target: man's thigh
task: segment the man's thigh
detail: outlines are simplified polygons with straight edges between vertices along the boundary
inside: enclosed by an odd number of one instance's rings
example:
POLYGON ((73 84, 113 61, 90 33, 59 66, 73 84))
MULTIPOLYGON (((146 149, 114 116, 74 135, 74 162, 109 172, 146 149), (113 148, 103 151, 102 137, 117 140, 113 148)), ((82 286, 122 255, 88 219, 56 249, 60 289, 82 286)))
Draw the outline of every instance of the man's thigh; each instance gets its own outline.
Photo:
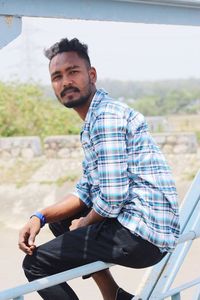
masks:
POLYGON ((102 250, 98 254, 98 259, 103 261, 134 268, 143 268, 151 266, 157 263, 164 257, 166 253, 162 254, 158 247, 136 235, 132 234, 128 229, 123 226, 115 219, 107 219, 97 226, 96 234, 95 238, 96 242, 95 244, 96 250, 102 250))
POLYGON ((104 221, 71 231, 69 231, 47 243, 38 247, 34 255, 37 261, 46 268, 47 267, 52 273, 59 272, 92 262, 99 260, 112 263, 135 268, 144 268, 157 263, 163 256, 157 247, 142 239, 131 234, 128 229, 124 228, 116 219, 105 219, 104 221))

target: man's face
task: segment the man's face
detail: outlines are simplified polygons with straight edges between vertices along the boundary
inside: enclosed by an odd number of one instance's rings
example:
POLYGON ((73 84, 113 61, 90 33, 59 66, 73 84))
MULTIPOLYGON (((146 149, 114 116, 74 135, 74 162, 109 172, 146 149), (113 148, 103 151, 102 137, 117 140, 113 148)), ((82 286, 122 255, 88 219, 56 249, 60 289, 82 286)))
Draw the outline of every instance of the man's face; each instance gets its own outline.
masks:
POLYGON ((94 68, 90 68, 87 63, 84 59, 79 57, 76 52, 63 52, 53 57, 50 63, 49 68, 51 79, 52 84, 55 94, 60 102, 65 106, 69 108, 74 108, 79 107, 83 105, 88 102, 92 98, 96 80, 96 72, 94 68))

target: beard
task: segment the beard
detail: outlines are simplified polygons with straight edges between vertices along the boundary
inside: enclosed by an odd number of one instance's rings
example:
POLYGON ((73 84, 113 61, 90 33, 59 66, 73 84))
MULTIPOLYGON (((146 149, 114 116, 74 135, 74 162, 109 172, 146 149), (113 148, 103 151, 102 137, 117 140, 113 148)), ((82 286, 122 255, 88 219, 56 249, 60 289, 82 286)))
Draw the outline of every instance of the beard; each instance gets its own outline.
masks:
POLYGON ((68 100, 68 102, 62 104, 66 107, 69 108, 76 108, 82 106, 82 105, 87 103, 89 99, 89 95, 84 95, 86 96, 82 96, 77 99, 69 101, 71 100, 68 100))
POLYGON ((61 100, 65 95, 68 91, 76 92, 80 92, 80 90, 78 88, 74 87, 67 87, 61 92, 60 97, 57 96, 58 99, 65 107, 70 108, 76 108, 81 106, 87 103, 90 98, 92 91, 92 89, 88 87, 88 89, 85 94, 85 95, 80 96, 79 98, 75 98, 71 97, 71 100, 69 96, 66 102, 61 100))

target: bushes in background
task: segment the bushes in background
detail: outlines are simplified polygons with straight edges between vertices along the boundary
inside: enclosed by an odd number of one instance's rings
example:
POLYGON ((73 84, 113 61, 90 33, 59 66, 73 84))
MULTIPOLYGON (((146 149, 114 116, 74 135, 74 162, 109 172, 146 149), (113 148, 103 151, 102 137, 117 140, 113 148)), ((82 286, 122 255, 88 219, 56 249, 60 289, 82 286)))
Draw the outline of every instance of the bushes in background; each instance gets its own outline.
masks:
POLYGON ((79 133, 81 125, 81 120, 73 110, 66 109, 55 100, 45 98, 44 91, 38 85, 32 84, 4 83, 0 82, 0 136, 8 137, 11 136, 25 136, 23 135, 31 136, 35 135, 44 138, 45 136, 56 135, 76 134, 79 133))

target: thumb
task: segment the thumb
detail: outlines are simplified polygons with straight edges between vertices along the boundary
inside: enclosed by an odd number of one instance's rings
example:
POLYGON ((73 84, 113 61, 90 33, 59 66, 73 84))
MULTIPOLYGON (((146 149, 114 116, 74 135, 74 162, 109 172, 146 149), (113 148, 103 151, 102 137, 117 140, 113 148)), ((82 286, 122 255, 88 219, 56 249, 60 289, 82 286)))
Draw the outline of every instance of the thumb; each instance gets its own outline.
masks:
POLYGON ((33 232, 31 232, 29 237, 28 242, 29 246, 33 246, 35 241, 35 236, 37 235, 33 232))

